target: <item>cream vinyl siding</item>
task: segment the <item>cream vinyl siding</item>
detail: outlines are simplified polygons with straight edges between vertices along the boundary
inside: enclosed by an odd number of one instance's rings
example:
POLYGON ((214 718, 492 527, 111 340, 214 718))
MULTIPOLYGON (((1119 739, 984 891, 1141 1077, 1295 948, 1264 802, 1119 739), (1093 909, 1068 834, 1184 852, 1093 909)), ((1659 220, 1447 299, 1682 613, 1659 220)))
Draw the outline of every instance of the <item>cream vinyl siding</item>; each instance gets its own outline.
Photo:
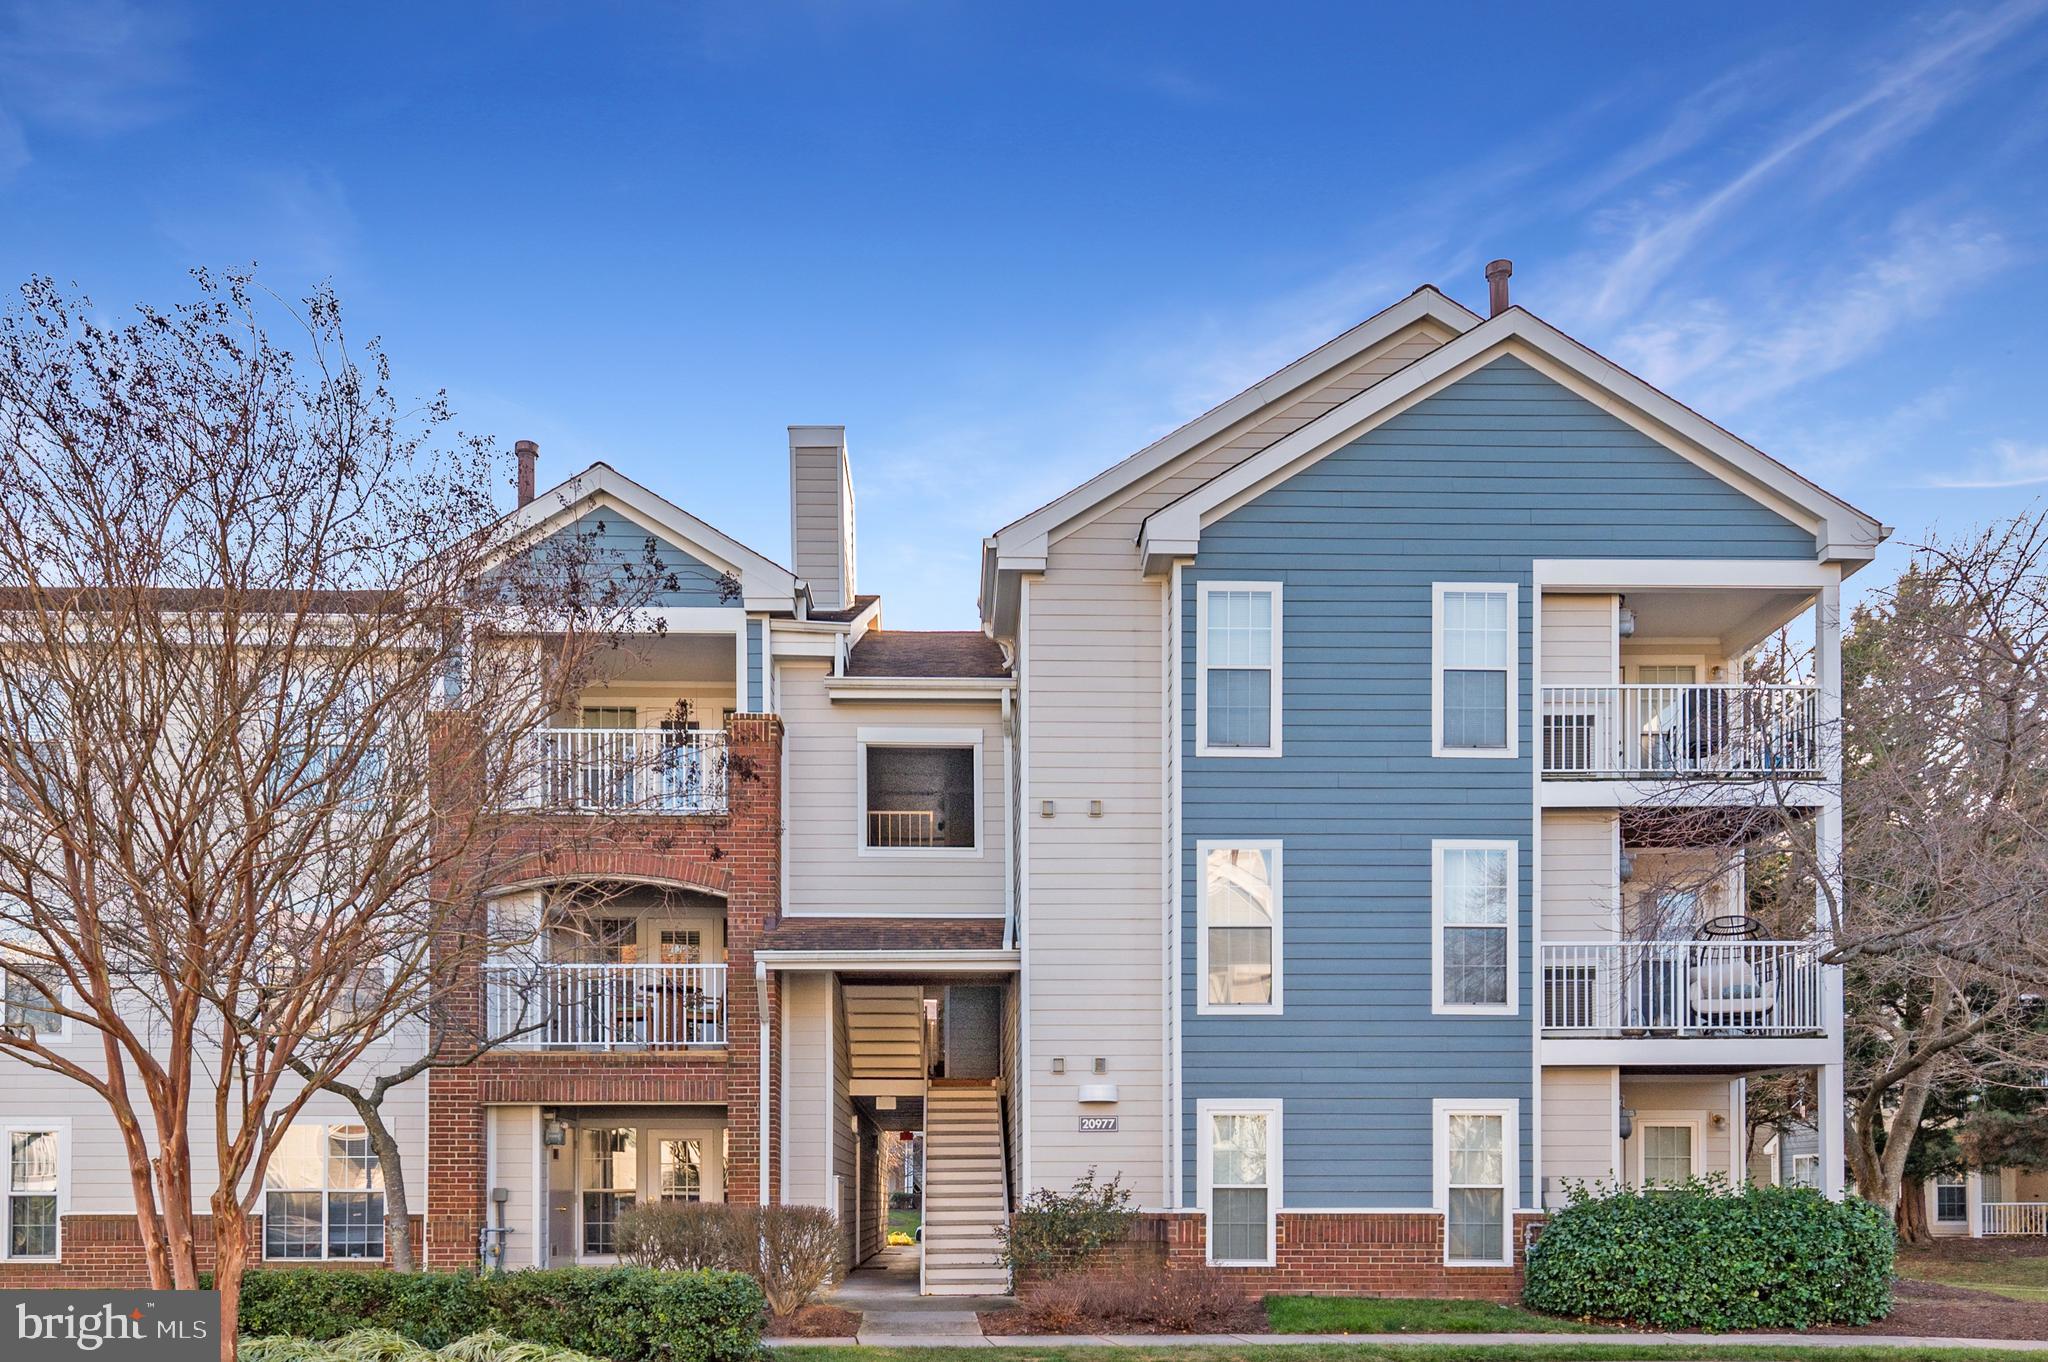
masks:
POLYGON ((1617 597, 1610 595, 1546 595, 1542 597, 1541 633, 1542 653, 1542 685, 1614 685, 1618 680, 1617 597))
MULTIPOLYGON (((506 1245, 506 1267, 543 1266, 536 1226, 541 1208, 535 1174, 540 1136, 538 1109, 530 1105, 493 1107, 488 1110, 494 1166, 487 1173, 486 1197, 492 1188, 504 1188, 509 1194, 504 1210, 504 1224, 510 1229, 506 1245)), ((417 1202, 421 1195, 408 1167, 408 1193, 417 1202)), ((495 1225, 496 1209, 489 1209, 495 1225)))
POLYGON ((1162 1205, 1168 1192, 1163 1068, 1166 940, 1165 869, 1172 819, 1162 789, 1165 581, 1144 579, 1135 545, 1142 518, 1444 343, 1447 331, 1420 324, 1387 341, 1279 411, 1250 421, 1177 461, 1109 504, 1062 526, 1050 536, 1046 572, 1028 582, 1021 614, 1023 693, 1029 728, 1027 826, 1030 1079, 1028 1187, 1065 1189, 1090 1168, 1121 1175, 1142 1206, 1162 1205), (1077 1092, 1099 1056, 1120 1090, 1116 1107, 1090 1110, 1119 1117, 1118 1132, 1079 1134, 1077 1092), (1049 1072, 1054 1057, 1066 1058, 1065 1075, 1049 1072), (1089 801, 1100 799, 1103 816, 1089 817, 1089 801), (1040 816, 1048 799, 1056 814, 1040 816))
POLYGON ((1615 1160, 1618 1113, 1616 1071, 1611 1068, 1550 1068, 1542 1070, 1541 1097, 1541 1163, 1545 1185, 1542 1191, 1544 1208, 1560 1207, 1565 1202, 1564 1185, 1567 1179, 1592 1184, 1611 1184, 1616 1177, 1615 1160))
MULTIPOLYGON (((10 1117, 61 1118, 70 1121, 68 1157, 69 1187, 63 1203, 65 1215, 133 1214, 135 1207, 124 1146, 107 1104, 87 1088, 64 1077, 38 1070, 15 1058, 0 1055, 0 1105, 10 1117)), ((382 1109, 402 1147, 414 1213, 424 1210, 426 1082, 417 1079, 389 1094, 382 1109)), ((195 1210, 205 1214, 217 1180, 216 1131, 211 1095, 213 1080, 204 1070, 207 1046, 200 1044, 194 1098, 189 1117, 195 1210)), ((340 1096, 316 1091, 296 1119, 302 1123, 353 1124, 358 1120, 353 1108, 340 1096)), ((65 1050, 94 1073, 104 1073, 99 1033, 74 1022, 65 1050)), ((383 1042, 353 1072, 365 1081, 386 1065, 417 1053, 417 1037, 383 1042)), ((138 1076, 131 1065, 127 1073, 131 1096, 153 1155, 159 1147, 138 1076)), ((287 1074, 272 1108, 300 1090, 296 1079, 287 1074)))
POLYGON ((1542 937, 1547 942, 1606 941, 1617 937, 1619 885, 1617 881, 1618 815, 1611 811, 1547 811, 1542 815, 1541 894, 1542 937))
POLYGON ((820 609, 838 609, 852 604, 847 590, 845 566, 853 562, 852 511, 844 446, 799 446, 792 451, 791 496, 793 570, 798 578, 810 584, 814 600, 820 609))
POLYGON ((825 1144, 834 1101, 827 1082, 827 1021, 834 1006, 834 982, 829 975, 796 973, 783 975, 782 996, 786 1027, 783 1038, 783 1077, 779 1105, 781 1126, 782 1200, 785 1204, 830 1205, 825 1166, 825 1144))
POLYGON ((786 660, 778 664, 780 701, 787 754, 787 899, 789 915, 962 916, 1000 917, 1004 911, 1004 858, 1008 855, 1004 814, 1002 722, 999 703, 959 702, 920 704, 833 702, 825 696, 826 663, 786 660), (859 805, 860 728, 977 728, 982 735, 978 820, 979 856, 859 856, 862 812, 859 805))
POLYGON ((1635 1132, 1624 1144, 1624 1179, 1633 1184, 1638 1181, 1643 1125, 1696 1120, 1699 1136, 1693 1160, 1696 1176, 1717 1173, 1729 1177, 1734 1146, 1731 1141, 1736 1122, 1730 1079, 1724 1076, 1678 1077, 1624 1075, 1622 1079, 1622 1103, 1635 1111, 1635 1132), (1720 1116, 1723 1122, 1716 1130, 1712 1118, 1720 1116))

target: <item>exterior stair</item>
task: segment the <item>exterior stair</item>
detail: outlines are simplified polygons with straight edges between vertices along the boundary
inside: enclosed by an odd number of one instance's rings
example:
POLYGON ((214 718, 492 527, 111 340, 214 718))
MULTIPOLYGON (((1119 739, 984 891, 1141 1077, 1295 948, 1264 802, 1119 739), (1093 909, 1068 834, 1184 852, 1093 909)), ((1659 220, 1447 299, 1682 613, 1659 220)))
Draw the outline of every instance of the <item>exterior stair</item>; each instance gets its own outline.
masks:
POLYGON ((924 1292, 930 1295, 986 1296, 1007 1294, 1010 1276, 1000 1261, 1001 1244, 996 1232, 1007 1222, 1008 1203, 999 1097, 993 1086, 956 1086, 940 1083, 928 1088, 925 1111, 925 1181, 923 1218, 924 1292))

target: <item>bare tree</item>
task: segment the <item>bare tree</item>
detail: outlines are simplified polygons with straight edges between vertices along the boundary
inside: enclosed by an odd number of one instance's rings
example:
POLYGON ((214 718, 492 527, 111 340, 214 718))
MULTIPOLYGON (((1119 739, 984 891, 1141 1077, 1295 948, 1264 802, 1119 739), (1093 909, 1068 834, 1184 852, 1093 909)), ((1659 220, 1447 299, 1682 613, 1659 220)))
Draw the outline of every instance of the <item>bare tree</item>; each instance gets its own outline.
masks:
MULTIPOLYGON (((1840 757, 1842 834, 1839 851, 1817 835, 1816 787, 1804 761, 1763 771, 1757 803, 1738 814, 1683 782, 1667 788, 1661 818, 1675 843, 1719 847, 1725 856, 1749 858, 1749 912, 1769 922, 1772 935, 1818 933, 1824 961, 1844 967, 1849 1169, 1860 1194, 1897 1212, 1929 1098, 1943 1087, 1978 1090, 2048 1066, 2048 1036, 2037 1023, 2035 999, 2048 972, 2048 533, 2048 514, 2038 510, 1962 540, 1924 544, 1903 574, 1856 609, 1842 647, 1842 719, 1828 731, 1795 739, 1798 750, 1840 757)), ((1802 671, 1802 660, 1781 638, 1752 670, 1752 679, 1779 679, 1802 671)))
POLYGON ((197 1206, 210 1212, 228 1358, 253 1210, 271 1156, 313 1090, 344 1081, 460 962, 435 948, 468 922, 514 855, 504 812, 525 791, 522 749, 629 623, 645 564, 603 562, 591 540, 507 530, 492 502, 504 474, 488 442, 443 436, 449 416, 439 396, 410 411, 393 398, 381 350, 347 346, 335 300, 323 291, 296 310, 253 294, 246 278, 201 276, 195 301, 116 325, 42 279, 0 324, 0 963, 12 1000, 0 1052, 83 1085, 102 1099, 120 1131, 152 1285, 193 1288, 200 1272, 197 1206), (272 341, 260 314, 287 311, 301 354, 272 341), (98 1035, 98 1056, 53 1041, 53 1025, 98 1035))

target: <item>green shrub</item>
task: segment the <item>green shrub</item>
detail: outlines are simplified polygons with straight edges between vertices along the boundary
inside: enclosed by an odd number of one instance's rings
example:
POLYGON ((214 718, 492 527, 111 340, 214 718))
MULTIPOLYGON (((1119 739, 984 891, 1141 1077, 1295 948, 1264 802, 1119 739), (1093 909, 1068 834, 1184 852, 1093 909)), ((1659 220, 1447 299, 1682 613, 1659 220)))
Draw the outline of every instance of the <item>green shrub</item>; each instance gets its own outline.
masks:
POLYGON ((1881 1208, 1855 1198, 1833 1203, 1813 1189, 1759 1186, 1731 1192, 1724 1180, 1707 1180, 1648 1191, 1624 1190, 1600 1196, 1570 1185, 1568 1206, 1552 1215, 1528 1254, 1524 1300, 1530 1307, 1561 1316, 1609 1320, 1668 1329, 1804 1328, 1825 1324, 1862 1324, 1888 1313, 1896 1232, 1881 1208))
POLYGON ((515 1340, 494 1331, 485 1331, 455 1341, 433 1352, 389 1330, 359 1330, 328 1341, 283 1336, 245 1337, 238 1340, 238 1362, 601 1362, 574 1350, 515 1340))
POLYGON ((1064 1194, 1041 1187, 1030 1195, 1016 1213, 1010 1225, 998 1231, 1003 1243, 1003 1263, 1014 1272, 1050 1276, 1086 1268, 1108 1247, 1126 1239, 1137 1221, 1130 1191, 1121 1186, 1119 1175, 1099 1184, 1092 1167, 1064 1194))
MULTIPOLYGON (((491 1330, 509 1339, 575 1350, 609 1362, 749 1362, 758 1357, 763 1293, 748 1276, 723 1272, 664 1273, 626 1266, 613 1269, 545 1269, 486 1276, 464 1273, 337 1272, 309 1269, 251 1272, 245 1277, 239 1322, 244 1335, 333 1340, 363 1329, 389 1330, 431 1350, 491 1330)), ((280 1354, 267 1362, 297 1362, 280 1354)), ((367 1357, 336 1362, 377 1362, 367 1357)))

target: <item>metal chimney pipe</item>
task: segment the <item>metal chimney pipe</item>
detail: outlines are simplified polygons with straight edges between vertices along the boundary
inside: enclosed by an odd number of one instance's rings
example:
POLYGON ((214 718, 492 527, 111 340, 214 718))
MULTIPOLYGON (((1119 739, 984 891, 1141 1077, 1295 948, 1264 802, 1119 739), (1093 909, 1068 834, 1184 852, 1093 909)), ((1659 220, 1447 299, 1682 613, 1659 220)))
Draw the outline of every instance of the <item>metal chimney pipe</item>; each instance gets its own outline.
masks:
POLYGON ((515 455, 517 463, 517 504, 522 507, 530 503, 535 498, 536 468, 539 448, 535 441, 522 439, 515 442, 515 455))
POLYGON ((1512 261, 1505 259, 1497 259, 1485 265, 1485 275, 1489 288, 1489 316, 1496 316, 1509 308, 1509 279, 1512 273, 1512 261))

